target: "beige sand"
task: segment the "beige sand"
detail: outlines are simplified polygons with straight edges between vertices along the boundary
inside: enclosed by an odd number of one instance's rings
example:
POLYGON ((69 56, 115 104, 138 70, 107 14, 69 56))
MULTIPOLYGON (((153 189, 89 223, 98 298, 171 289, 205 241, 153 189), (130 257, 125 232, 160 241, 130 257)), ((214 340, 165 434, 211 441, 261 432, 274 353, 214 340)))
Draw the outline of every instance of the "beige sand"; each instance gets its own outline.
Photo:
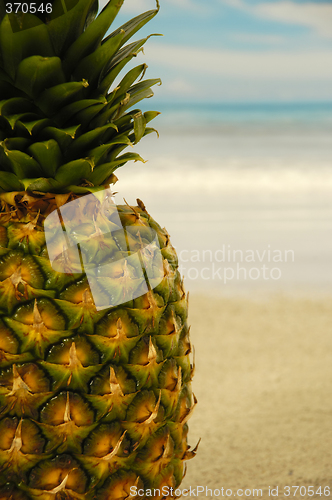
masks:
MULTIPOLYGON (((318 495, 311 496, 302 489, 302 494, 284 496, 284 485, 315 486, 330 486, 332 494, 332 298, 315 299, 276 297, 258 301, 247 298, 227 298, 210 300, 196 295, 190 298, 190 318, 192 339, 196 354, 196 370, 193 387, 199 403, 190 421, 189 441, 192 446, 202 437, 197 456, 188 463, 188 472, 181 488, 200 485, 216 488, 232 488, 234 498, 247 498, 236 495, 236 488, 263 488, 263 499, 274 498, 268 495, 268 487, 279 486, 278 498, 332 498, 318 495)), ((198 498, 212 498, 201 493, 198 498)))

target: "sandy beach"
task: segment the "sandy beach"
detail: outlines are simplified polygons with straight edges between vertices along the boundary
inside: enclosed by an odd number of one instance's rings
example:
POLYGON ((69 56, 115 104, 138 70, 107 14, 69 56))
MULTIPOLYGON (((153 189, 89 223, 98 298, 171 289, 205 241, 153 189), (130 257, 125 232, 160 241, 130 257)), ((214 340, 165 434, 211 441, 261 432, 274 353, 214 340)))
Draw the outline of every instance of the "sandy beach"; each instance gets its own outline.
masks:
MULTIPOLYGON (((295 485, 307 487, 293 497, 295 489, 290 490, 290 498, 327 498, 316 493, 319 486, 332 488, 332 429, 331 425, 332 405, 331 393, 332 371, 332 337, 331 333, 332 315, 332 296, 318 299, 280 295, 269 296, 255 300, 255 296, 210 299, 206 296, 192 295, 189 300, 192 343, 195 347, 196 371, 192 387, 199 403, 190 421, 189 443, 193 446, 201 438, 197 456, 188 463, 188 471, 181 488, 202 486, 214 489, 232 489, 232 496, 238 498, 237 488, 262 488, 263 495, 254 498, 269 498, 268 489, 278 487, 278 498, 286 498, 284 487, 295 485), (315 490, 307 490, 312 485, 315 490)), ((212 498, 201 493, 198 498, 212 498)))

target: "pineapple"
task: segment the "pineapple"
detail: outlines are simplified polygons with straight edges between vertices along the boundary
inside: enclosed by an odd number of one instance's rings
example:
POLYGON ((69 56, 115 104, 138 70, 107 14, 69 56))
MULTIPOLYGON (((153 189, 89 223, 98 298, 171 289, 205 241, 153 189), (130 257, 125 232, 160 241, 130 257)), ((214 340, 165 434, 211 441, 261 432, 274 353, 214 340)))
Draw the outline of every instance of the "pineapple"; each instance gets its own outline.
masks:
POLYGON ((146 125, 159 113, 132 108, 136 103, 153 94, 151 89, 159 80, 142 80, 146 67, 145 63, 133 68, 115 85, 122 68, 140 51, 149 37, 127 44, 129 39, 158 12, 160 6, 131 20, 105 37, 124 0, 110 0, 98 16, 98 0, 55 0, 51 3, 37 4, 36 12, 11 12, 6 2, 0 4, 0 343, 0 500, 104 500, 132 498, 174 498, 185 471, 185 462, 197 453, 187 445, 188 420, 197 401, 190 388, 194 367, 190 359, 191 348, 187 318, 188 301, 177 266, 177 257, 167 232, 154 221, 141 201, 135 206, 115 205, 111 186, 117 181, 114 171, 129 161, 143 161, 137 153, 122 151, 155 130, 146 125))

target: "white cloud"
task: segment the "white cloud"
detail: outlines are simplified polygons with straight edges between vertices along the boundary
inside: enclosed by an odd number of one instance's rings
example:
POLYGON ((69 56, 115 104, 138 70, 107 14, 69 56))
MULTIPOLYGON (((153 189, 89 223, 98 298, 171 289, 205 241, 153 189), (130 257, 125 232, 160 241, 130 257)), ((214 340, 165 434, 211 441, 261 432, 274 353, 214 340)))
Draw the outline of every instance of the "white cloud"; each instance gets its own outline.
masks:
POLYGON ((268 45, 278 45, 285 44, 287 40, 285 37, 277 35, 260 34, 250 33, 240 33, 234 32, 229 34, 229 38, 234 41, 244 43, 250 43, 250 44, 254 43, 268 45))
POLYGON ((204 16, 209 15, 213 10, 209 4, 208 2, 202 4, 201 2, 197 2, 192 0, 160 0, 162 1, 161 6, 164 4, 169 4, 172 6, 176 7, 178 9, 182 9, 190 11, 190 13, 196 12, 204 16))
POLYGON ((123 5, 121 9, 121 12, 125 14, 128 13, 133 14, 137 14, 142 13, 146 11, 151 10, 156 8, 156 2, 153 0, 125 0, 123 5))
POLYGON ((238 8, 242 8, 240 9, 246 8, 246 5, 243 0, 221 0, 222 3, 228 5, 232 7, 238 8))
POLYGON ((190 9, 191 8, 196 5, 191 1, 193 0, 167 0, 168 2, 169 3, 177 6, 177 7, 190 9))
POLYGON ((294 24, 308 27, 312 29, 322 36, 332 38, 332 3, 316 2, 311 1, 302 3, 286 0, 271 2, 264 2, 252 5, 244 0, 221 0, 222 4, 230 5, 230 6, 244 10, 260 18, 278 21, 288 24, 294 24))
POLYGON ((163 91, 171 93, 184 95, 189 96, 193 96, 196 94, 197 88, 196 88, 188 81, 184 78, 175 78, 175 79, 167 81, 163 84, 163 91))
POLYGON ((215 76, 223 78, 236 78, 256 80, 296 81, 300 84, 303 79, 313 82, 319 80, 329 80, 332 84, 332 51, 312 51, 308 50, 296 51, 280 51, 272 50, 261 52, 257 51, 213 50, 164 44, 160 45, 152 42, 145 48, 147 63, 161 64, 165 67, 171 67, 180 69, 182 74, 188 72, 199 75, 204 75, 208 78, 215 76))
MULTIPOLYGON (((126 13, 135 13, 133 14, 144 12, 148 10, 154 9, 156 6, 156 2, 153 0, 125 0, 121 8, 121 12, 126 13)), ((101 9, 107 4, 109 0, 99 0, 99 10, 103 10, 101 9)))
POLYGON ((267 2, 259 4, 254 8, 254 12, 262 18, 280 21, 289 24, 296 24, 309 27, 315 30, 322 36, 332 38, 332 4, 315 2, 298 3, 287 1, 269 3, 267 2))
MULTIPOLYGON (((121 12, 125 14, 131 14, 135 15, 156 8, 156 0, 125 0, 121 9, 121 12)), ((210 9, 208 5, 202 5, 192 0, 160 0, 161 10, 164 6, 169 5, 173 8, 194 11, 198 12, 202 14, 207 14, 210 9)), ((99 6, 100 10, 105 6, 108 0, 99 0, 99 6)))

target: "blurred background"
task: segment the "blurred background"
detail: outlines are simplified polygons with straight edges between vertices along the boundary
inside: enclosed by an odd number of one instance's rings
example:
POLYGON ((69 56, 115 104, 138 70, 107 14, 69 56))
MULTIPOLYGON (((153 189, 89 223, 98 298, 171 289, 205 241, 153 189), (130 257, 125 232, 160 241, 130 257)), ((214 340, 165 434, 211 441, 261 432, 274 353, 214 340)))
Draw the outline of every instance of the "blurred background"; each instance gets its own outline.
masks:
MULTIPOLYGON (((144 110, 158 110, 163 113, 151 124, 160 132, 160 139, 154 134, 145 138, 135 148, 148 163, 128 164, 118 172, 119 181, 116 186, 119 200, 124 196, 133 203, 139 196, 155 219, 168 229, 179 255, 188 289, 225 294, 261 290, 303 290, 315 294, 329 290, 332 277, 332 200, 332 3, 323 1, 237 0, 161 0, 160 13, 140 32, 139 39, 151 33, 162 33, 163 37, 151 37, 132 65, 146 62, 149 66, 145 78, 162 78, 162 86, 154 88, 155 96, 138 104, 144 110), (232 252, 223 260, 223 249, 232 252), (238 271, 238 264, 247 271, 238 271)), ((126 0, 116 20, 116 27, 142 12, 155 8, 154 0, 126 0)))
MULTIPOLYGON (((155 96, 140 103, 143 110, 158 110, 163 113, 151 124, 161 133, 147 136, 134 148, 149 162, 130 164, 118 170, 117 200, 134 204, 137 197, 143 200, 149 212, 170 234, 178 253, 186 290, 190 290, 189 311, 192 338, 196 354, 196 372, 193 387, 199 403, 190 422, 190 444, 202 438, 196 459, 189 463, 185 486, 201 485, 217 488, 241 488, 262 488, 264 498, 269 497, 268 488, 279 486, 279 496, 283 496, 285 485, 304 485, 297 498, 321 498, 319 487, 332 486, 332 394, 332 301, 332 2, 315 0, 160 0, 160 12, 144 29, 141 37, 154 33, 163 33, 165 37, 151 37, 134 64, 148 63, 146 78, 161 77, 163 85, 154 87, 155 96), (309 494, 308 485, 315 485, 314 495, 309 494)), ((117 26, 141 12, 155 8, 154 0, 125 0, 117 26)), ((201 493, 198 498, 212 498, 201 493)))

